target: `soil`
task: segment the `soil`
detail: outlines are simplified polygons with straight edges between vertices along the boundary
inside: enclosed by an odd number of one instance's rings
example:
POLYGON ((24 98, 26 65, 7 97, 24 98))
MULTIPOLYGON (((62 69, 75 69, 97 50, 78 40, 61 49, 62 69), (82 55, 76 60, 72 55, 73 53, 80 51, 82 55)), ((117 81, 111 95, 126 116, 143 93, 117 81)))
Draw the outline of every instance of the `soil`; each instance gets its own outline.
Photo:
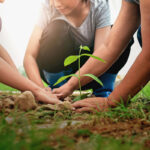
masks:
POLYGON ((139 143, 144 140, 144 146, 148 148, 150 148, 150 122, 146 120, 137 118, 138 119, 133 119, 117 120, 109 118, 101 118, 92 116, 94 117, 90 119, 89 118, 89 114, 86 113, 82 114, 75 114, 72 110, 71 102, 71 98, 70 97, 66 98, 64 102, 61 104, 55 105, 47 104, 40 104, 36 102, 34 97, 32 93, 28 91, 25 92, 20 94, 17 94, 13 95, 2 93, 0 93, 0 111, 5 113, 6 117, 6 121, 10 124, 13 122, 13 118, 9 117, 7 117, 9 113, 13 111, 17 106, 18 110, 19 111, 23 111, 27 112, 26 115, 27 116, 32 119, 33 115, 37 117, 37 119, 43 119, 45 116, 45 120, 43 124, 39 124, 38 127, 41 128, 48 128, 52 127, 52 121, 54 116, 62 119, 59 129, 55 135, 63 135, 65 134, 73 137, 76 139, 89 137, 89 133, 84 135, 79 135, 75 132, 71 132, 69 131, 80 129, 88 129, 90 133, 99 134, 103 136, 110 137, 121 138, 127 136, 127 137, 131 137, 135 136, 134 141, 139 143), (75 115, 73 116, 70 121, 69 119, 70 115, 75 115), (67 113, 66 117, 65 113, 67 113))

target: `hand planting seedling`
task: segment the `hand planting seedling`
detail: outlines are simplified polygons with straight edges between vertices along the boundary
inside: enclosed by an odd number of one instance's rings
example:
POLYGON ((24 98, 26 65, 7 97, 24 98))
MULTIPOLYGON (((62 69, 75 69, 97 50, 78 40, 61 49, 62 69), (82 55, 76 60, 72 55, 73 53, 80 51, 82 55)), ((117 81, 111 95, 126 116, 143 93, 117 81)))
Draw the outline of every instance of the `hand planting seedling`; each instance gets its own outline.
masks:
POLYGON ((92 74, 85 74, 81 76, 80 74, 81 62, 81 58, 82 56, 86 56, 91 57, 100 61, 104 63, 106 63, 106 61, 100 58, 88 53, 85 53, 81 54, 82 50, 89 51, 90 51, 89 47, 85 46, 80 45, 82 46, 80 46, 79 55, 73 55, 69 56, 65 59, 64 64, 65 67, 73 63, 78 60, 78 75, 76 74, 72 74, 64 76, 58 79, 56 83, 55 82, 54 86, 60 83, 66 79, 73 76, 77 78, 78 78, 79 82, 79 86, 80 96, 79 95, 80 99, 82 99, 81 90, 82 90, 81 87, 81 83, 80 81, 83 76, 86 76, 91 78, 97 82, 102 86, 103 86, 103 84, 99 79, 99 78, 92 74))

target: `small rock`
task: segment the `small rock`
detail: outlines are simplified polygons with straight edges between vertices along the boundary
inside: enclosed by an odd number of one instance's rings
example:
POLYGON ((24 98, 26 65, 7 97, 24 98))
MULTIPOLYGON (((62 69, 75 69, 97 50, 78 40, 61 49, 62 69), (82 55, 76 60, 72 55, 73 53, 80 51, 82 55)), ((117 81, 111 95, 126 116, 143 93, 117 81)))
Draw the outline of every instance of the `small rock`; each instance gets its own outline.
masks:
POLYGON ((20 95, 16 98, 15 104, 17 105, 20 110, 26 111, 35 109, 37 106, 36 101, 35 103, 35 99, 32 93, 33 92, 27 91, 26 91, 20 95))
POLYGON ((7 114, 11 113, 11 109, 7 108, 5 109, 4 110, 5 115, 9 115, 7 114))
POLYGON ((4 109, 8 108, 9 109, 13 109, 14 107, 14 102, 9 98, 5 98, 7 99, 2 100, 3 107, 4 109))
POLYGON ((68 96, 69 97, 64 98, 64 101, 67 101, 72 102, 72 98, 68 96))
POLYGON ((58 104, 59 109, 62 110, 73 110, 73 108, 70 102, 66 101, 65 101, 62 103, 58 104))
POLYGON ((60 110, 58 106, 58 105, 47 104, 45 105, 39 106, 36 110, 36 111, 45 110, 60 110))
POLYGON ((5 119, 8 124, 12 124, 14 120, 14 118, 10 117, 6 117, 5 119))

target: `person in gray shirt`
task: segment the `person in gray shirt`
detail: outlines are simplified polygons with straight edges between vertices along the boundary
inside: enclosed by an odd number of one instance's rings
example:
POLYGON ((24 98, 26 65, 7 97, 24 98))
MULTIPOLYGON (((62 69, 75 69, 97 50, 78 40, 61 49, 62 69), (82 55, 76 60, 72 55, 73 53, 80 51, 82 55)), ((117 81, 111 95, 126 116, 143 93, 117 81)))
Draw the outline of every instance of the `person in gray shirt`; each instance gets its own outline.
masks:
MULTIPOLYGON (((26 52, 24 59, 24 66, 26 71, 29 78, 41 87, 45 88, 42 82, 41 78, 49 84, 51 89, 58 88, 68 82, 66 80, 56 86, 52 85, 62 76, 74 73, 78 70, 78 66, 76 62, 68 67, 64 67, 64 62, 65 58, 71 55, 78 55, 80 45, 87 45, 91 50, 90 54, 97 50, 98 50, 107 37, 110 31, 111 22, 110 21, 110 13, 108 3, 104 0, 45 0, 42 5, 36 25, 30 39, 26 52)), ((82 89, 86 89, 93 88, 95 96, 100 96, 107 97, 112 91, 114 87, 114 82, 117 74, 119 70, 123 67, 127 60, 130 50, 131 43, 127 49, 120 58, 117 63, 112 66, 108 71, 98 78, 103 82, 104 86, 102 87, 94 81, 82 87, 82 89)), ((88 57, 81 57, 81 67, 87 61, 88 57)))

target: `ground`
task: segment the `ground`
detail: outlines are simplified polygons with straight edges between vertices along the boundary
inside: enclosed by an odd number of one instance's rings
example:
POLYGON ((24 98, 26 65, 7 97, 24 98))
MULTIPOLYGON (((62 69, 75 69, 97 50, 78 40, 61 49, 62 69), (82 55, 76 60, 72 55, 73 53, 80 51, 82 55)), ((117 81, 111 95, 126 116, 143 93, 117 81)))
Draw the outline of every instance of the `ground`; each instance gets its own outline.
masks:
POLYGON ((30 97, 25 95, 27 99, 31 99, 32 103, 32 107, 31 105, 25 108, 25 104, 20 104, 20 101, 26 101, 22 97, 20 93, 4 92, 0 92, 0 106, 1 110, 0 117, 0 149, 5 150, 5 149, 10 150, 101 150, 146 150, 150 149, 150 92, 150 84, 148 84, 137 96, 133 98, 131 102, 125 107, 124 104, 120 104, 117 108, 112 109, 106 112, 82 113, 77 113, 71 110, 71 108, 68 102, 65 102, 66 104, 62 106, 55 106, 48 105, 38 104, 34 102, 34 99, 29 93, 30 97), (19 96, 21 99, 17 100, 19 96), (19 104, 18 106, 15 105, 19 104))

